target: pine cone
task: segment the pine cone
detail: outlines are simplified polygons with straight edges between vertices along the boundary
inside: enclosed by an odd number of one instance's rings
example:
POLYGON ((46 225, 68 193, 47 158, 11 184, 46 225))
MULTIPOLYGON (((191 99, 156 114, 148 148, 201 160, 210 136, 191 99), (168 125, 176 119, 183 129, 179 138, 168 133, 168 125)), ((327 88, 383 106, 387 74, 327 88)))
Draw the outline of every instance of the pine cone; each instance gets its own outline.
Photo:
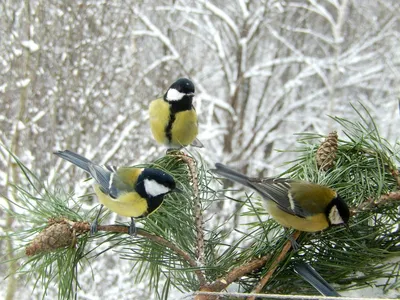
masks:
POLYGON ((27 248, 26 246, 26 255, 31 256, 40 253, 50 252, 56 249, 61 248, 66 246, 70 246, 74 245, 75 241, 75 236, 73 231, 67 223, 53 223, 38 234, 27 248))
POLYGON ((326 171, 333 167, 335 162, 337 150, 338 148, 338 136, 336 131, 332 131, 318 149, 316 155, 317 167, 323 170, 326 171))

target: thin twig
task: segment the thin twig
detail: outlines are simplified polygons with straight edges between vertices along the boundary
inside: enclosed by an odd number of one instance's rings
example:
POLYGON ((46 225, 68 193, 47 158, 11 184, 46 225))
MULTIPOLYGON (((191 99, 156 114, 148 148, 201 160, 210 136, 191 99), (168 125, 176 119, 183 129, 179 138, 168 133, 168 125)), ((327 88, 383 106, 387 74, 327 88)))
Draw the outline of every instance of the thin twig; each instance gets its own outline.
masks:
POLYGON ((400 188, 400 169, 393 169, 391 168, 390 170, 392 175, 395 179, 397 183, 398 188, 400 188))
POLYGON ((386 203, 384 202, 395 201, 400 201, 400 191, 395 191, 397 192, 392 192, 382 195, 381 196, 375 204, 376 205, 381 205, 386 203))
POLYGON ((374 200, 374 198, 369 198, 358 206, 359 207, 353 208, 351 210, 351 214, 354 215, 359 212, 364 211, 373 207, 378 207, 386 204, 390 202, 400 201, 400 191, 396 191, 394 192, 390 192, 386 194, 381 195, 377 200, 374 200))
MULTIPOLYGON (((255 288, 253 289, 252 293, 256 294, 257 293, 261 292, 264 287, 267 283, 270 278, 273 274, 280 263, 285 257, 288 252, 292 246, 292 242, 298 238, 300 234, 300 231, 296 231, 293 235, 291 239, 287 241, 278 257, 273 263, 271 266, 270 270, 263 276, 255 288)), ((255 300, 256 296, 252 296, 247 299, 249 300, 255 300)))
MULTIPOLYGON (((254 259, 247 263, 232 270, 225 276, 216 280, 210 284, 206 285, 200 287, 200 292, 219 292, 226 288, 233 282, 237 280, 241 277, 247 274, 264 266, 266 262, 270 259, 271 255, 267 255, 260 258, 254 259)), ((216 299, 214 296, 204 295, 198 295, 195 298, 195 300, 207 300, 216 299)))

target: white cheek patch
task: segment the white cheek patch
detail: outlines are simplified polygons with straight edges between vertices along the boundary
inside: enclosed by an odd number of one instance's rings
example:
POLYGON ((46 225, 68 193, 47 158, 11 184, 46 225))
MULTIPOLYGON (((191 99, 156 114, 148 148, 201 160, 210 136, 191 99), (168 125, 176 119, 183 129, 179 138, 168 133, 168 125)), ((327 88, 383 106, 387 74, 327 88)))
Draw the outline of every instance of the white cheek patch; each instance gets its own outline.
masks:
POLYGON ((161 184, 154 180, 149 179, 145 179, 144 182, 145 189, 147 194, 153 197, 154 197, 168 193, 170 190, 169 188, 161 184))
POLYGON ((336 225, 343 224, 344 222, 336 206, 333 206, 330 211, 329 214, 329 219, 331 224, 336 225))
POLYGON ((171 89, 173 88, 169 89, 166 96, 166 100, 169 101, 178 101, 182 99, 186 94, 182 93, 175 89, 171 89))

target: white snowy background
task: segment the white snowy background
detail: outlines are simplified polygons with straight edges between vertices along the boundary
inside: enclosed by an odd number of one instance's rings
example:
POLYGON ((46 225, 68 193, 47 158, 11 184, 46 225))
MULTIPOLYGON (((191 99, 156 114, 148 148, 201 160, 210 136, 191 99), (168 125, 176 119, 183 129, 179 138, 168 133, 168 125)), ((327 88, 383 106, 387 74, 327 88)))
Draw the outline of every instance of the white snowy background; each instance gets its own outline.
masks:
MULTIPOLYGON (((59 149, 71 149, 97 162, 130 165, 151 161, 164 153, 165 148, 156 145, 150 134, 147 110, 150 101, 163 93, 174 80, 184 76, 192 79, 196 87, 195 105, 200 119, 200 139, 206 147, 200 151, 207 163, 219 161, 238 167, 246 167, 249 173, 271 175, 283 170, 282 163, 294 159, 293 155, 275 150, 295 149, 297 132, 314 132, 326 135, 337 127, 328 115, 356 119, 354 111, 349 104, 363 103, 373 116, 383 137, 392 142, 396 141, 400 132, 399 100, 400 96, 400 2, 396 0, 304 0, 292 1, 256 0, 213 1, 200 0, 112 1, 2 0, 0 6, 0 141, 15 153, 50 186, 63 183, 63 188, 81 195, 90 190, 90 185, 82 182, 83 174, 70 164, 55 158, 52 152, 59 149)), ((133 283, 130 262, 121 260, 111 251, 92 263, 92 267, 79 274, 81 285, 79 299, 133 299, 136 295, 151 300, 155 293, 148 290, 148 282, 133 283)), ((4 149, 0 147, 0 193, 10 197, 9 182, 23 183, 22 177, 4 149)), ((16 298, 41 298, 41 286, 31 295, 32 285, 18 282, 16 298)), ((7 264, 0 264, 0 298, 4 297, 7 290, 7 264)), ((0 210, 0 224, 2 233, 16 225, 0 210)), ((355 291, 353 295, 382 296, 381 291, 374 288, 366 293, 355 291)), ((57 287, 50 287, 47 299, 55 299, 57 287)), ((5 254, 7 243, 0 239, 0 251, 5 254)), ((95 206, 94 202, 84 204, 89 209, 95 206)))

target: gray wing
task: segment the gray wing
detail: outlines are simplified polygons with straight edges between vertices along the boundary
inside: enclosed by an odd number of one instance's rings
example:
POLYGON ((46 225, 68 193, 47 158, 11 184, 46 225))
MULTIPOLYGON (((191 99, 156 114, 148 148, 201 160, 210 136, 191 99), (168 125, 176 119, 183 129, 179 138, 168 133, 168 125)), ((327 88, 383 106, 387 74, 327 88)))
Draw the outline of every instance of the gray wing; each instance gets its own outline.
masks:
POLYGON ((88 159, 78 154, 68 150, 63 151, 58 151, 54 152, 54 154, 68 161, 82 169, 90 174, 96 181, 100 186, 100 190, 113 198, 117 198, 119 193, 117 186, 119 178, 115 176, 117 171, 117 167, 113 166, 103 166, 97 165, 93 163, 88 159))
POLYGON ((286 178, 266 178, 262 179, 256 178, 250 178, 243 174, 232 169, 231 168, 220 163, 215 164, 216 169, 212 169, 211 171, 224 177, 256 190, 266 201, 272 201, 276 203, 281 210, 289 214, 305 218, 311 214, 303 209, 291 196, 291 184, 293 180, 286 178))
POLYGON ((119 191, 116 185, 117 177, 115 171, 116 171, 115 167, 104 166, 101 166, 93 164, 89 164, 88 168, 90 174, 96 181, 100 186, 100 190, 104 193, 112 197, 113 198, 117 198, 119 194, 119 191))
POLYGON ((273 201, 277 204, 280 209, 289 214, 304 218, 312 214, 303 209, 299 204, 292 196, 290 189, 291 189, 291 184, 294 180, 287 178, 263 178, 265 179, 250 178, 248 182, 250 186, 256 190, 260 195, 268 201, 269 200, 273 201))

